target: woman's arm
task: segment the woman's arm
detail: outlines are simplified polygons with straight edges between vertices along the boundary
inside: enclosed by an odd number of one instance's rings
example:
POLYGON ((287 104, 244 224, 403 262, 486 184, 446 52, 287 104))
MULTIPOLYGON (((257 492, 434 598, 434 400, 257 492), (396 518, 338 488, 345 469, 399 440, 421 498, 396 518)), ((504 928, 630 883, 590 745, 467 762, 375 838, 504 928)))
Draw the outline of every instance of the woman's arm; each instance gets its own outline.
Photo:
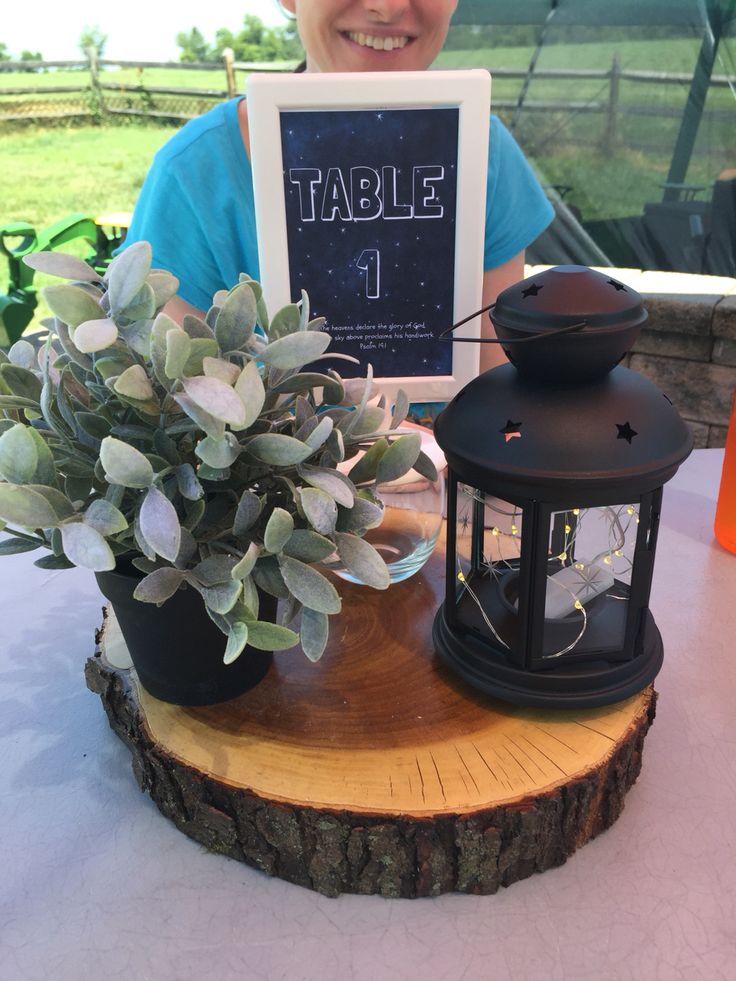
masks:
POLYGON ((168 301, 163 309, 165 313, 181 326, 185 315, 190 314, 195 316, 202 320, 205 319, 206 314, 200 310, 179 297, 177 296, 168 301))
MULTIPOLYGON (((524 275, 525 252, 522 251, 502 265, 485 271, 483 282, 482 307, 494 303, 499 293, 509 286, 523 279, 524 275)), ((480 354, 480 372, 485 371, 505 362, 506 358, 500 345, 494 344, 482 344, 480 354)), ((484 312, 482 316, 481 337, 495 337, 495 333, 488 314, 484 312)))

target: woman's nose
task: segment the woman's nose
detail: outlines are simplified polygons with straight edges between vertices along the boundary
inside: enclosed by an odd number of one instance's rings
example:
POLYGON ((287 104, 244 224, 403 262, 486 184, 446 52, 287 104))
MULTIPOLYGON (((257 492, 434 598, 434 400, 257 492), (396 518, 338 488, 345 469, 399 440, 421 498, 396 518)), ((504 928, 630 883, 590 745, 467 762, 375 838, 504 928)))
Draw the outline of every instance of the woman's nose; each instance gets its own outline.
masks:
POLYGON ((368 14, 377 20, 382 23, 391 23, 397 20, 406 12, 410 5, 410 0, 364 0, 364 5, 368 14))

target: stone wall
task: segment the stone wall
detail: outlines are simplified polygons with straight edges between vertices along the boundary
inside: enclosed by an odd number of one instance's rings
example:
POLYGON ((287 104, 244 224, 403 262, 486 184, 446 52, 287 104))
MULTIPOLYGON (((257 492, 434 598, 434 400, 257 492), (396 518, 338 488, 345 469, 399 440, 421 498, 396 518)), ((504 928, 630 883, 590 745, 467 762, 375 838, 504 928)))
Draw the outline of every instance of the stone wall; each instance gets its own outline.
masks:
POLYGON ((722 277, 604 268, 600 270, 637 290, 643 296, 649 315, 648 321, 631 353, 623 363, 646 376, 665 392, 692 428, 696 447, 724 447, 731 405, 736 386, 736 280, 722 277))

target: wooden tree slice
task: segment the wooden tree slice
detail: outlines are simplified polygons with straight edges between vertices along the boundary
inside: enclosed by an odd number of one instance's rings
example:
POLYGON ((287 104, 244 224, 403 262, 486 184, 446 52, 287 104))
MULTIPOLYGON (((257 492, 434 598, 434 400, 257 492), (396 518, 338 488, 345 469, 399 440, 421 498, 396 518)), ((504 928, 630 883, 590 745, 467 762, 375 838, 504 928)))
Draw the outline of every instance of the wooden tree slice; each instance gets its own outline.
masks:
POLYGON ((209 848, 328 895, 351 892, 413 897, 452 891, 485 893, 556 865, 615 821, 640 770, 643 739, 654 717, 655 693, 651 688, 616 705, 598 709, 565 711, 516 708, 479 694, 452 677, 433 655, 430 626, 443 594, 443 555, 436 553, 422 572, 384 593, 342 582, 343 613, 332 620, 330 644, 321 662, 312 665, 298 649, 277 654, 267 677, 252 691, 232 701, 207 708, 180 708, 156 700, 139 686, 135 672, 125 667, 126 653, 112 614, 107 610, 96 653, 86 665, 87 687, 100 694, 112 727, 132 751, 135 777, 160 808, 181 830, 209 848))

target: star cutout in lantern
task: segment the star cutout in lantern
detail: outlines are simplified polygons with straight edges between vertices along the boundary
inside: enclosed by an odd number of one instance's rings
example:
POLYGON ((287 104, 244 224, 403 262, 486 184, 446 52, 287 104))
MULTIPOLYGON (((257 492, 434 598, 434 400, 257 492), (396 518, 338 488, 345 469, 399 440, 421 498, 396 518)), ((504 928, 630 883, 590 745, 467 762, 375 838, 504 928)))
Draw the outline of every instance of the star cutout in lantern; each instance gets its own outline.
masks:
POLYGON ((523 423, 519 422, 515 422, 508 418, 506 425, 498 431, 505 436, 505 442, 507 443, 512 439, 521 437, 520 429, 523 423))
POLYGON ((527 298, 530 296, 537 296, 538 294, 544 287, 536 284, 532 284, 526 289, 522 291, 522 297, 527 298))
POLYGON ((616 424, 618 431, 617 439, 626 439, 629 444, 631 444, 634 437, 638 435, 638 433, 632 429, 628 421, 624 424, 616 424))
POLYGON ((617 291, 627 291, 626 287, 622 284, 612 279, 608 279, 608 284, 613 286, 617 291))

